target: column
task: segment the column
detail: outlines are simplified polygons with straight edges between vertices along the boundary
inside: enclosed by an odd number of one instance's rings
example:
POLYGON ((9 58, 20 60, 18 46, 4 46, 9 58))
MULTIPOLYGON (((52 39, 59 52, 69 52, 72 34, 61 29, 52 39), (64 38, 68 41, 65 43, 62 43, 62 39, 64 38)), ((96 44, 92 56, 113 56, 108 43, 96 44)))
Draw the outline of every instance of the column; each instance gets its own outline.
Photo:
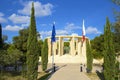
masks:
POLYGON ((86 64, 87 59, 86 56, 86 39, 83 43, 83 45, 81 49, 82 49, 81 52, 81 56, 80 54, 82 62, 84 64, 86 64))
POLYGON ((75 53, 75 44, 74 37, 72 37, 70 43, 70 51, 71 55, 73 55, 74 57, 75 53))
POLYGON ((82 39, 78 38, 78 55, 81 55, 81 47, 82 49, 81 44, 81 40, 82 39))
POLYGON ((70 40, 70 53, 72 56, 72 37, 70 40))
POLYGON ((56 55, 56 46, 57 42, 54 42, 53 45, 53 54, 56 55))
POLYGON ((59 36, 58 40, 58 44, 59 50, 58 48, 58 53, 61 57, 63 54, 63 44, 62 37, 59 36))
POLYGON ((85 65, 87 60, 86 55, 86 39, 83 44, 82 53, 84 60, 85 65))
POLYGON ((61 51, 60 52, 60 47, 61 41, 60 43, 61 39, 60 41, 61 37, 58 37, 58 55, 60 55, 61 51))
POLYGON ((77 53, 78 56, 78 37, 76 41, 75 40, 76 44, 75 55, 77 53))
POLYGON ((48 40, 48 56, 50 57, 52 53, 51 52, 51 39, 50 38, 46 39, 48 40))

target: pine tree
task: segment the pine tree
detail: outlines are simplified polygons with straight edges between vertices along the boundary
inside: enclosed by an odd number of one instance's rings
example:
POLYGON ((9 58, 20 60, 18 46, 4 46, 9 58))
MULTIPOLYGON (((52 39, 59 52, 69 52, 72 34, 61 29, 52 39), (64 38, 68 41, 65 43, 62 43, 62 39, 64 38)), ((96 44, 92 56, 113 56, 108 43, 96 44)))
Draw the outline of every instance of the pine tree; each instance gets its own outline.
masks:
POLYGON ((41 58, 42 56, 42 69, 44 72, 47 68, 48 58, 48 43, 46 38, 43 44, 41 58))
POLYGON ((2 39, 2 27, 0 23, 0 49, 2 49, 3 42, 2 39))
POLYGON ((31 16, 30 24, 29 29, 29 33, 27 47, 27 56, 26 54, 27 62, 27 79, 30 80, 37 80, 38 72, 37 74, 38 68, 38 63, 39 57, 38 46, 37 35, 36 26, 34 12, 34 3, 32 3, 31 16))
POLYGON ((87 49, 86 47, 87 51, 85 52, 87 52, 86 57, 87 55, 87 69, 88 71, 86 72, 91 72, 92 71, 92 67, 93 57, 91 47, 89 40, 86 41, 86 45, 87 49))
POLYGON ((115 50, 114 49, 113 38, 111 30, 111 27, 108 17, 106 19, 106 24, 104 30, 104 50, 105 48, 104 53, 104 76, 105 80, 114 80, 115 72, 115 51, 114 53, 115 50))

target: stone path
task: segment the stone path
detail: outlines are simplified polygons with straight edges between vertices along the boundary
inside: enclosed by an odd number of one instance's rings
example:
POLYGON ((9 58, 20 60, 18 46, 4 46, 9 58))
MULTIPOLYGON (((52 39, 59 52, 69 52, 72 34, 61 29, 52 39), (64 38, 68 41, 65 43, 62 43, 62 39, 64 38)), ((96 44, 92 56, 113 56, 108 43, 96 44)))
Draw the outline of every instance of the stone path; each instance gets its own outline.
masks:
MULTIPOLYGON (((80 72, 80 65, 78 64, 63 64, 65 65, 61 64, 63 65, 59 65, 58 70, 56 72, 49 76, 47 80, 91 80, 83 73, 85 72, 80 72)), ((57 66, 57 65, 56 64, 56 66, 57 66)))

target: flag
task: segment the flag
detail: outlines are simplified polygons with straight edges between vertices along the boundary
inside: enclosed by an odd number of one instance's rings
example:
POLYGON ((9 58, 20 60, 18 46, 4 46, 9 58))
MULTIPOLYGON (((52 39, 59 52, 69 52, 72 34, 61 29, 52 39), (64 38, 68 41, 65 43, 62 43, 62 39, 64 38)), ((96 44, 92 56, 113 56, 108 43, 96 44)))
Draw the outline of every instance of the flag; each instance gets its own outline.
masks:
POLYGON ((55 42, 56 41, 55 34, 56 36, 55 27, 55 23, 54 21, 53 26, 52 33, 51 42, 55 42))
POLYGON ((86 35, 85 31, 84 20, 83 21, 82 32, 82 47, 83 45, 84 40, 85 42, 85 33, 86 35))

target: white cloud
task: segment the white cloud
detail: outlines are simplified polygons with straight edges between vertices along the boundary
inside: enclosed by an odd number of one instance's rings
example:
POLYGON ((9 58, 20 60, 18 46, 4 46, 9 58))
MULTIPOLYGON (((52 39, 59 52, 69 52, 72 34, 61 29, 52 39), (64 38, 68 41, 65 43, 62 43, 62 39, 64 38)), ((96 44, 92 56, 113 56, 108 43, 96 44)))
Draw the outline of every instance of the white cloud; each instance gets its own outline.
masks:
POLYGON ((56 35, 68 35, 69 34, 68 31, 64 30, 56 30, 56 35))
POLYGON ((72 36, 78 36, 78 34, 76 33, 72 33, 72 36))
POLYGON ((3 16, 4 16, 4 14, 0 12, 0 17, 3 16))
POLYGON ((16 25, 14 26, 8 25, 4 28, 3 29, 3 30, 14 31, 18 31, 24 28, 16 25))
POLYGON ((4 15, 1 11, 0 13, 0 23, 4 23, 8 21, 4 18, 4 15))
POLYGON ((78 29, 82 29, 81 28, 80 26, 76 26, 74 23, 67 23, 66 27, 65 25, 65 30, 69 30, 69 31, 78 29))
MULTIPOLYGON (((65 30, 56 30, 56 35, 67 35, 69 33, 65 30)), ((40 34, 43 35, 50 36, 52 33, 52 31, 41 31, 40 34)))
MULTIPOLYGON (((43 39, 52 35, 52 31, 43 31, 39 32, 41 35, 43 39)), ((69 33, 65 30, 56 30, 56 35, 68 35, 69 33)))
POLYGON ((0 23, 4 23, 8 21, 4 18, 2 17, 1 17, 0 18, 0 23))
MULTIPOLYGON (((73 35, 78 36, 78 34, 77 33, 73 33, 71 32, 75 32, 73 31, 77 29, 81 29, 81 27, 79 26, 77 26, 73 23, 67 23, 64 29, 56 30, 56 35, 69 35, 72 33, 72 34, 73 35)), ((53 31, 41 31, 40 33, 44 40, 45 37, 47 37, 51 36, 52 32, 53 31)), ((43 24, 43 26, 46 26, 46 24, 43 24)))
MULTIPOLYGON (((42 2, 37 1, 35 2, 34 3, 35 11, 35 15, 38 16, 47 16, 52 14, 52 11, 53 5, 49 3, 45 4, 40 3, 42 2)), ((30 15, 30 13, 32 1, 27 2, 29 3, 24 4, 24 8, 20 10, 18 10, 18 14, 19 13, 26 15, 30 15)))
POLYGON ((30 21, 30 17, 28 16, 24 16, 13 14, 8 18, 14 23, 28 23, 30 21))
POLYGON ((43 35, 50 36, 52 32, 53 31, 41 31, 40 34, 43 35))
POLYGON ((89 34, 100 34, 101 33, 97 28, 93 27, 89 27, 86 29, 86 33, 89 34))

